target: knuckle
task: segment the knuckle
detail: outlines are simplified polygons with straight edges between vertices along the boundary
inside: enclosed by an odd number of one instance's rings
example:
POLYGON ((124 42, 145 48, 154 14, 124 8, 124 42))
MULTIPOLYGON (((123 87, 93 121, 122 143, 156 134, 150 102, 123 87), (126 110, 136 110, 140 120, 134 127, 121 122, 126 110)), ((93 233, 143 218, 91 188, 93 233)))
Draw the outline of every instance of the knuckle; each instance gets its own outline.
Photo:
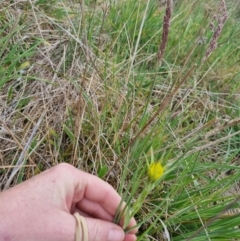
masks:
POLYGON ((61 163, 57 165, 52 169, 53 173, 54 171, 56 175, 65 175, 72 172, 74 169, 75 168, 71 165, 67 163, 61 163))

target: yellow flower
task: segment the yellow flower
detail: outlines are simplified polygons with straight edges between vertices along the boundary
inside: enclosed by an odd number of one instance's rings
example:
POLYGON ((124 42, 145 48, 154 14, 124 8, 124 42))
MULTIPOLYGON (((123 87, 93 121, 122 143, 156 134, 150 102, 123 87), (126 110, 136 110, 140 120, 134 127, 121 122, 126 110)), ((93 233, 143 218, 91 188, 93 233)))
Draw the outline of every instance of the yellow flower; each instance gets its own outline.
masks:
POLYGON ((151 164, 150 165, 148 169, 148 176, 151 181, 157 181, 163 174, 164 170, 160 162, 156 162, 151 164))

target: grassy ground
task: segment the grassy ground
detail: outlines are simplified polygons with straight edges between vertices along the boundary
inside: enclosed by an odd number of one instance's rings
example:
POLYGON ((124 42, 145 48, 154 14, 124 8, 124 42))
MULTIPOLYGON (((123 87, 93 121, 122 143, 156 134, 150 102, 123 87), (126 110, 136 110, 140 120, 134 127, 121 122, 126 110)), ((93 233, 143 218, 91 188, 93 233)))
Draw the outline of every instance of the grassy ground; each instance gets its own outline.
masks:
POLYGON ((228 17, 226 23, 222 22, 225 13, 218 0, 206 1, 174 1, 169 34, 165 52, 162 44, 163 20, 165 12, 165 5, 153 0, 99 1, 31 0, 13 1, 3 0, 0 4, 0 130, 0 182, 2 190, 16 184, 60 162, 67 162, 79 168, 99 176, 113 185, 124 198, 130 208, 141 195, 147 184, 147 171, 150 160, 160 161, 165 170, 163 175, 143 201, 142 207, 135 216, 141 225, 138 240, 240 240, 239 192, 240 102, 240 64, 239 34, 240 0, 226 2, 228 17), (223 27, 220 35, 217 39, 218 47, 208 56, 208 52, 218 27, 223 27), (159 59, 159 49, 162 49, 163 58, 159 59))

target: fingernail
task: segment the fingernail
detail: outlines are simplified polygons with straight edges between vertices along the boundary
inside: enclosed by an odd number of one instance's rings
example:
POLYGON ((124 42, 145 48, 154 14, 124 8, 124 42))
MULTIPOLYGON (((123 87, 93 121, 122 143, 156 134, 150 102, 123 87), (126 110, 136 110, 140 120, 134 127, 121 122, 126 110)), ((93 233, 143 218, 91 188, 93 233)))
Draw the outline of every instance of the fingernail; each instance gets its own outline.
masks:
POLYGON ((108 233, 108 241, 123 241, 124 237, 124 233, 123 230, 112 228, 108 233))

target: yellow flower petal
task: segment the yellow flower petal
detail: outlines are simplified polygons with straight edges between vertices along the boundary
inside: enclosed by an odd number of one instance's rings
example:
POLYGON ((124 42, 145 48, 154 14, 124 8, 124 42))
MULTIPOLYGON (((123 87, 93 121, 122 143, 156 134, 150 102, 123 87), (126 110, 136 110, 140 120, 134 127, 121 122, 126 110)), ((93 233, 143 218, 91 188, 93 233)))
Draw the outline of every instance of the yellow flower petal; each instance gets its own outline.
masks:
POLYGON ((157 163, 153 163, 149 166, 148 171, 148 176, 151 181, 157 181, 163 174, 164 170, 160 162, 155 162, 157 163))

